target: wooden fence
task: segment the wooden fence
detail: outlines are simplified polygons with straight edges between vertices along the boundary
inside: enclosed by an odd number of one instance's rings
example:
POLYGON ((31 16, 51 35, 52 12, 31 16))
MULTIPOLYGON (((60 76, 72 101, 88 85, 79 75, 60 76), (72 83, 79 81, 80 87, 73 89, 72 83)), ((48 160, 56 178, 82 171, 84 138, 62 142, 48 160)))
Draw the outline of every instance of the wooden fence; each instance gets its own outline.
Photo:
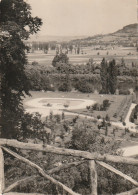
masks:
POLYGON ((133 158, 129 158, 120 156, 116 156, 107 154, 102 155, 100 154, 87 152, 83 151, 60 148, 48 145, 44 146, 40 144, 26 143, 20 142, 16 140, 0 139, 0 195, 41 195, 43 194, 35 193, 23 193, 11 192, 15 187, 19 185, 23 182, 27 182, 33 180, 36 176, 27 177, 16 182, 5 188, 4 169, 4 160, 3 151, 7 152, 8 153, 21 161, 22 161, 33 167, 37 170, 40 175, 49 180, 56 185, 57 193, 58 191, 58 187, 62 188, 63 190, 63 194, 76 195, 80 195, 62 183, 50 176, 50 174, 52 174, 64 169, 68 168, 72 166, 77 166, 82 163, 85 163, 85 161, 89 161, 90 181, 91 191, 91 195, 98 195, 97 192, 97 174, 96 165, 98 164, 105 168, 122 177, 126 180, 130 182, 135 186, 137 186, 135 188, 129 191, 118 194, 116 195, 134 195, 138 194, 138 182, 129 176, 116 169, 107 163, 109 162, 120 163, 134 165, 138 165, 138 160, 133 158), (78 161, 61 165, 60 166, 47 171, 47 173, 39 166, 33 162, 23 157, 9 149, 5 146, 9 146, 26 150, 32 150, 50 153, 58 154, 62 155, 78 157, 83 158, 83 160, 78 161))

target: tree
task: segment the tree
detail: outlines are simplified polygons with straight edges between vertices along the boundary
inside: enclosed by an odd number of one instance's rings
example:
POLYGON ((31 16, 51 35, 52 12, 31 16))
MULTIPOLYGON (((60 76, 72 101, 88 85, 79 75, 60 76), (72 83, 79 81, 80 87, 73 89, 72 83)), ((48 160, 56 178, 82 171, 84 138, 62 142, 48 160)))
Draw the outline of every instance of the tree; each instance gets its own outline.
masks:
POLYGON ((40 18, 31 16, 31 6, 22 0, 1 0, 0 5, 0 18, 1 30, 7 32, 8 36, 2 38, 0 49, 0 60, 1 58, 0 67, 0 71, 2 75, 1 84, 1 91, 2 111, 1 115, 2 121, 1 137, 13 138, 17 138, 17 135, 21 127, 22 119, 23 114, 24 116, 24 111, 22 103, 22 98, 25 94, 29 94, 29 82, 25 74, 25 65, 27 64, 27 60, 26 53, 29 48, 25 45, 24 40, 27 40, 31 34, 38 32, 42 23, 40 18))
POLYGON ((109 62, 108 75, 109 73, 109 90, 111 94, 114 94, 117 88, 117 69, 115 60, 113 58, 113 60, 109 62))
POLYGON ((101 63, 100 76, 101 78, 102 92, 103 93, 107 94, 109 92, 108 87, 108 65, 106 60, 105 59, 104 57, 101 63))
POLYGON ((63 63, 68 64, 69 60, 69 57, 68 59, 67 54, 61 53, 59 54, 57 54, 54 58, 52 62, 52 64, 55 68, 56 67, 58 63, 63 63))
POLYGON ((80 47, 78 45, 77 50, 77 54, 80 54, 80 47))
POLYGON ((125 61, 123 57, 121 60, 121 67, 125 67, 125 61))
POLYGON ((72 54, 73 46, 71 45, 69 45, 69 48, 72 54))

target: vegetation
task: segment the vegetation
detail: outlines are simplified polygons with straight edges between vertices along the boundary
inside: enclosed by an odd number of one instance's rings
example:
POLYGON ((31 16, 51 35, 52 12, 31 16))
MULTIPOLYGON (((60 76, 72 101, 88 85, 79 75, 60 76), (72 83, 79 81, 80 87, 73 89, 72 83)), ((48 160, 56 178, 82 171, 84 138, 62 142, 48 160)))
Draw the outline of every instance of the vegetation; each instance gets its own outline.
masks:
MULTIPOLYGON (((92 152, 97 152, 101 154, 105 153, 114 154, 120 143, 121 142, 116 141, 113 139, 108 138, 108 136, 104 137, 99 134, 100 133, 95 124, 90 122, 86 120, 84 121, 77 119, 77 121, 72 120, 68 120, 68 124, 66 121, 62 121, 57 120, 57 115, 51 117, 53 118, 49 117, 45 123, 46 127, 51 129, 51 133, 48 134, 46 129, 44 133, 43 139, 39 134, 36 140, 39 144, 42 139, 43 141, 50 144, 53 143, 60 147, 64 147, 73 149, 77 149, 92 152), (72 131, 69 130, 72 128, 72 131)), ((89 184, 90 182, 89 171, 87 162, 86 162, 76 167, 73 166, 67 169, 64 169, 59 172, 51 174, 61 182, 73 189, 73 190, 82 194, 90 194, 90 188, 89 184)), ((112 173, 97 165, 98 179, 98 194, 108 194, 117 193, 131 189, 132 185, 112 173)), ((39 156, 34 152, 30 151, 25 154, 31 161, 37 162, 39 166, 46 170, 47 172, 54 167, 79 160, 79 158, 75 157, 69 157, 58 155, 46 154, 39 152, 39 156)), ((10 160, 9 156, 6 156, 7 161, 5 166, 6 172, 6 182, 10 183, 13 182, 12 178, 19 179, 20 175, 24 175, 25 171, 27 176, 34 174, 35 176, 36 171, 23 163, 15 159, 10 160), (12 163, 12 167, 8 168, 10 163, 12 163), (15 166, 16 168, 16 176, 14 173, 15 166), (18 164, 18 170, 17 168, 18 164)), ((58 194, 57 189, 51 182, 43 180, 41 177, 35 177, 27 186, 24 182, 14 189, 15 191, 32 192, 36 192, 43 193, 44 191, 48 194, 58 194)), ((131 174, 135 180, 136 176, 136 167, 128 165, 124 166, 121 164, 115 164, 111 163, 111 165, 127 174, 131 174)), ((62 193, 62 189, 59 188, 58 191, 62 193)))
POLYGON ((106 93, 106 94, 108 93, 115 94, 117 87, 117 71, 116 64, 115 60, 110 61, 108 65, 107 60, 106 62, 104 58, 101 63, 101 68, 100 73, 101 79, 102 89, 101 93, 106 93))
MULTIPOLYGON (((84 111, 86 116, 96 116, 94 120, 83 119, 79 116, 66 116, 64 112, 60 115, 58 114, 54 115, 53 112, 42 121, 40 113, 30 114, 25 112, 22 104, 22 100, 25 95, 29 95, 29 90, 45 90, 68 92, 73 89, 83 92, 77 94, 78 96, 90 99, 90 93, 93 93, 95 89, 99 92, 106 94, 114 94, 122 80, 125 81, 126 75, 136 83, 137 77, 136 65, 133 63, 131 68, 126 67, 124 59, 118 65, 112 56, 109 62, 103 58, 100 66, 90 58, 86 64, 75 66, 70 63, 66 53, 75 51, 77 55, 84 55, 80 42, 76 41, 75 47, 72 42, 68 43, 62 43, 62 48, 57 48, 56 42, 48 43, 33 43, 31 48, 33 53, 36 50, 42 50, 46 54, 51 50, 57 50, 57 53, 52 62, 52 67, 41 67, 39 63, 35 60, 29 65, 26 54, 29 50, 30 45, 25 43, 29 36, 39 31, 42 22, 40 18, 31 16, 31 9, 29 5, 22 0, 1 0, 0 5, 1 10, 0 14, 1 30, 7 34, 1 36, 1 54, 0 70, 2 77, 1 81, 2 85, 1 93, 2 109, 2 127, 0 130, 0 137, 5 138, 13 138, 25 142, 42 143, 44 148, 49 145, 72 149, 92 152, 96 152, 100 154, 108 153, 109 154, 115 154, 121 143, 116 138, 124 137, 128 139, 131 137, 135 138, 135 135, 131 134, 127 128, 122 132, 123 130, 116 129, 112 126, 110 121, 114 118, 119 118, 123 125, 126 126, 124 120, 132 101, 132 97, 128 96, 123 97, 119 95, 115 101, 113 96, 108 95, 109 99, 102 95, 95 96, 95 100, 99 103, 87 107, 84 111), (64 54, 62 51, 63 47, 66 51, 64 54)), ((84 194, 90 194, 90 177, 87 163, 83 163, 75 167, 64 169, 59 172, 53 172, 52 177, 62 182, 75 191, 84 194)), ((98 179, 98 194, 114 194, 131 189, 132 185, 97 165, 98 179)), ((15 149, 16 152, 35 162, 48 172, 52 169, 61 165, 72 162, 80 161, 79 157, 71 157, 51 154, 31 152, 15 149)), ((36 171, 28 166, 4 153, 4 156, 6 160, 5 167, 6 185, 13 183, 13 177, 17 182, 20 177, 24 178, 26 176, 35 175, 36 171)), ((49 181, 44 180, 40 176, 36 177, 27 185, 23 182, 13 190, 21 192, 37 192, 49 194, 62 194, 62 189, 58 189, 49 181)), ((120 164, 111 163, 111 165, 126 173, 136 179, 137 170, 135 166, 124 166, 120 164)), ((136 122, 138 109, 136 106, 131 115, 131 122, 136 122)), ((122 91, 119 87, 119 94, 123 94, 128 95, 128 89, 122 91)), ((64 105, 65 110, 70 106, 67 102, 64 105)), ((101 51, 96 52, 98 57, 102 56, 101 51)), ((45 107, 51 107, 51 103, 47 103, 45 107)), ((76 113, 80 114, 82 110, 77 110, 76 113)), ((109 51, 105 53, 109 58, 109 51)), ((106 36, 98 35, 103 38, 106 36)), ((99 49, 103 49, 101 45, 99 49)), ((61 92, 57 96, 61 96, 61 92)), ((86 40, 91 40, 91 37, 86 40)), ((94 93, 92 97, 94 100, 94 93)))
POLYGON ((10 1, 6 0, 2 0, 0 3, 1 13, 0 11, 0 16, 1 30, 7 32, 9 36, 3 36, 2 39, 0 48, 1 50, 0 54, 1 56, 0 69, 2 76, 1 84, 2 88, 1 91, 2 111, 1 115, 2 121, 1 137, 14 138, 18 138, 18 133, 21 129, 22 117, 24 114, 24 110, 22 104, 22 98, 25 93, 29 95, 29 83, 25 73, 25 65, 27 64, 27 60, 25 52, 28 51, 28 47, 22 42, 27 39, 32 34, 36 33, 39 29, 42 23, 40 18, 31 16, 31 9, 29 5, 22 0, 12 0, 10 1))
POLYGON ((132 112, 130 117, 130 121, 133 123, 138 123, 137 118, 138 120, 138 105, 136 105, 132 112))

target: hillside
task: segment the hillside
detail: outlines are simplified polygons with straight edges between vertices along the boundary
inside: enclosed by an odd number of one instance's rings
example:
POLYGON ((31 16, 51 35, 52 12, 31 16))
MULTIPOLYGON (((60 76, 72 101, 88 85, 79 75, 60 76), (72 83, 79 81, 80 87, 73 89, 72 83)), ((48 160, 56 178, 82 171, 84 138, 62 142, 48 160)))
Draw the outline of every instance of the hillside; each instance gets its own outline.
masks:
POLYGON ((87 46, 94 45, 114 45, 131 46, 135 46, 137 41, 138 35, 138 24, 131 24, 126 26, 125 26, 121 29, 113 33, 108 34, 104 35, 97 35, 90 37, 84 38, 86 39, 81 39, 73 40, 72 42, 76 44, 79 44, 87 46))
POLYGON ((138 25, 136 22, 135 24, 131 24, 124 27, 122 28, 124 29, 119 30, 113 34, 119 34, 117 33, 123 34, 124 34, 124 33, 129 35, 138 36, 138 25))

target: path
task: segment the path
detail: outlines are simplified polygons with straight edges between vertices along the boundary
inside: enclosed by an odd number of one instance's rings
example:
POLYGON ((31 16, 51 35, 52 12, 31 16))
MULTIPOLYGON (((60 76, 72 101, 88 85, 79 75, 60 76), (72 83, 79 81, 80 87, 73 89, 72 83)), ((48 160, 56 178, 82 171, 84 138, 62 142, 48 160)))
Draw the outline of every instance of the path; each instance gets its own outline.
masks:
POLYGON ((134 145, 136 146, 131 146, 125 147, 120 149, 119 152, 121 150, 123 152, 123 156, 130 157, 134 156, 138 156, 138 145, 134 145))

